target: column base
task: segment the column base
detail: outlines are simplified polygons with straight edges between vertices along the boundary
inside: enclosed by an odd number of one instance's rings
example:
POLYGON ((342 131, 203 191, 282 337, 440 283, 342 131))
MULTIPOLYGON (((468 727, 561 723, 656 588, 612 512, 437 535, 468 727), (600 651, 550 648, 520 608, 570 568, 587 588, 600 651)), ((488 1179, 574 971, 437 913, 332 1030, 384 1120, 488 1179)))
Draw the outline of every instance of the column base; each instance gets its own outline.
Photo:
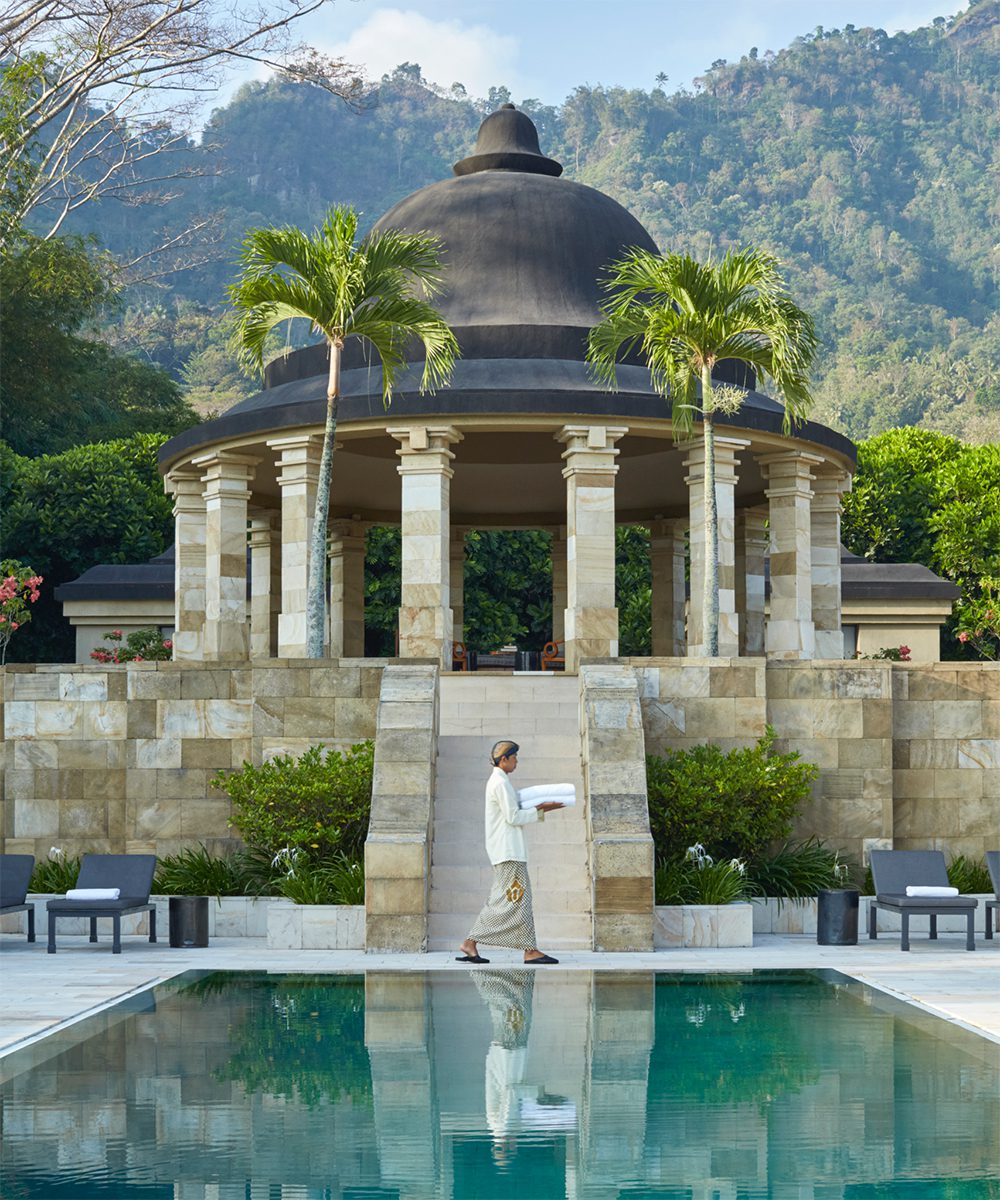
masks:
POLYGON ((772 617, 767 623, 766 636, 766 655, 771 658, 792 660, 803 659, 811 659, 815 657, 815 632, 812 622, 774 620, 772 617))
POLYGON ((844 639, 843 630, 815 630, 815 657, 819 659, 844 659, 844 639))

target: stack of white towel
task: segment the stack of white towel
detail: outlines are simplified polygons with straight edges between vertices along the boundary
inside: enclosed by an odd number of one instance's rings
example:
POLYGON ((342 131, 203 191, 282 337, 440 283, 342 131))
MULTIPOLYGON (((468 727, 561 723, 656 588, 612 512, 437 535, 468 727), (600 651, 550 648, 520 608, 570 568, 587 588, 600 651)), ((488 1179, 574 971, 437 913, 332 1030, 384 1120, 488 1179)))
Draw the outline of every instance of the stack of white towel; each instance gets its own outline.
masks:
POLYGON ((120 888, 97 888, 85 889, 71 889, 66 892, 65 898, 70 900, 89 901, 118 900, 120 896, 120 888))
POLYGON ((939 898, 946 898, 957 897, 960 893, 958 888, 947 886, 913 885, 907 885, 906 890, 907 897, 939 898))
POLYGON ((556 802, 564 806, 573 806, 576 802, 576 792, 575 785, 571 783, 545 784, 521 789, 518 793, 518 804, 521 809, 535 808, 546 802, 556 802))

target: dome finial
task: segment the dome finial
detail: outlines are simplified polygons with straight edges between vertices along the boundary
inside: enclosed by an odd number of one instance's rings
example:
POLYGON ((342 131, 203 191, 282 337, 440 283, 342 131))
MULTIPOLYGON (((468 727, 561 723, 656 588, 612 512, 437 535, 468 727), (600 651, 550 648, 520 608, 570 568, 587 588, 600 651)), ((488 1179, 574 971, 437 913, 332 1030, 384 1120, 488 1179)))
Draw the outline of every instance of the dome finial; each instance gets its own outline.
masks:
POLYGON ((510 103, 506 103, 483 121, 480 127, 476 147, 472 155, 456 163, 453 168, 455 174, 461 176, 487 170, 506 170, 553 176, 561 176, 563 168, 559 162, 543 155, 540 150, 537 130, 530 118, 510 103))

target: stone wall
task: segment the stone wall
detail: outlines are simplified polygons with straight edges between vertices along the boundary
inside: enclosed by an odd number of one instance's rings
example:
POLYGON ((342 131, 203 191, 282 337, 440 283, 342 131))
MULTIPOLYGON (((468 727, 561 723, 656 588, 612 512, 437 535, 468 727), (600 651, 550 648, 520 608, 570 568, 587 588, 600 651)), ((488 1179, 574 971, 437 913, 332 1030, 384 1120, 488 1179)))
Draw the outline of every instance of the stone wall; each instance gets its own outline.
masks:
POLYGON ((653 949, 653 887, 654 847, 649 831, 642 718, 635 672, 623 666, 582 666, 580 670, 581 698, 581 727, 593 891, 593 949, 617 951, 653 949))
POLYGON ((893 668, 893 744, 894 846, 901 849, 937 848, 979 856, 986 850, 1000 849, 1000 662, 989 664, 944 663, 893 668))
POLYGON ((798 837, 816 836, 859 857, 878 847, 944 849, 949 856, 964 853, 977 856, 1000 846, 1000 663, 956 664, 904 664, 881 662, 781 662, 758 659, 674 659, 629 659, 638 672, 647 752, 658 753, 712 741, 726 750, 751 745, 769 723, 776 729, 778 751, 795 750, 821 769, 810 799, 799 814, 794 833, 798 837))
POLYGON ((239 767, 246 759, 257 764, 280 753, 299 754, 315 743, 341 749, 375 734, 378 695, 384 660, 333 661, 283 660, 265 664, 147 663, 112 666, 11 665, 3 669, 3 850, 45 857, 53 845, 72 855, 87 852, 153 852, 163 855, 203 842, 216 853, 235 846, 228 796, 208 786, 217 770, 239 767))

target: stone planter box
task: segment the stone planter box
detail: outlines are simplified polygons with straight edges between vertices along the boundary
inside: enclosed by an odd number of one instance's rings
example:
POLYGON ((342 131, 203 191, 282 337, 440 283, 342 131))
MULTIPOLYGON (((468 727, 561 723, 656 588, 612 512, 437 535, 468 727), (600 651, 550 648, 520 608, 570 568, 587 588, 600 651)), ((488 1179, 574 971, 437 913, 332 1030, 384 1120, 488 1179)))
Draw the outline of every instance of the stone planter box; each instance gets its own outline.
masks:
MULTIPOLYGON (((267 933, 267 909, 274 899, 267 897, 209 897, 209 937, 265 937, 267 933)), ((169 930, 169 896, 153 894, 149 899, 156 904, 158 941, 167 941, 169 930)), ((46 901, 56 898, 56 894, 30 894, 27 899, 35 904, 36 916, 36 936, 43 941, 47 936, 46 901)), ((89 922, 88 918, 70 919, 61 918, 58 923, 57 936, 89 936, 89 922)), ((122 918, 122 935, 148 935, 148 915, 143 913, 127 915, 122 918)), ((14 933, 26 930, 26 913, 14 913, 0 918, 0 933, 14 933)), ((109 938, 111 925, 101 920, 98 925, 98 937, 102 937, 106 928, 109 938)))
MULTIPOLYGON (((804 900, 779 900, 775 898, 755 898, 750 901, 753 911, 753 933, 795 934, 815 936, 817 903, 815 898, 804 900)), ((900 915, 879 909, 877 915, 877 933, 900 933, 900 915)), ((938 918, 938 933, 964 934, 966 930, 965 916, 944 916, 938 918)), ((868 918, 868 906, 873 897, 862 896, 860 900, 859 921, 859 941, 867 940, 868 918)), ((980 902, 976 917, 977 931, 982 929, 982 914, 986 900, 993 899, 992 893, 976 894, 980 902)), ((921 928, 927 930, 927 918, 916 917, 911 920, 911 929, 919 938, 921 928)))
POLYGON ((723 905, 658 906, 654 908, 654 949, 752 947, 754 926, 752 906, 746 902, 723 905))
POLYGON ((299 905, 283 900, 271 900, 267 915, 267 944, 270 949, 340 950, 365 948, 365 906, 329 905, 299 905))

